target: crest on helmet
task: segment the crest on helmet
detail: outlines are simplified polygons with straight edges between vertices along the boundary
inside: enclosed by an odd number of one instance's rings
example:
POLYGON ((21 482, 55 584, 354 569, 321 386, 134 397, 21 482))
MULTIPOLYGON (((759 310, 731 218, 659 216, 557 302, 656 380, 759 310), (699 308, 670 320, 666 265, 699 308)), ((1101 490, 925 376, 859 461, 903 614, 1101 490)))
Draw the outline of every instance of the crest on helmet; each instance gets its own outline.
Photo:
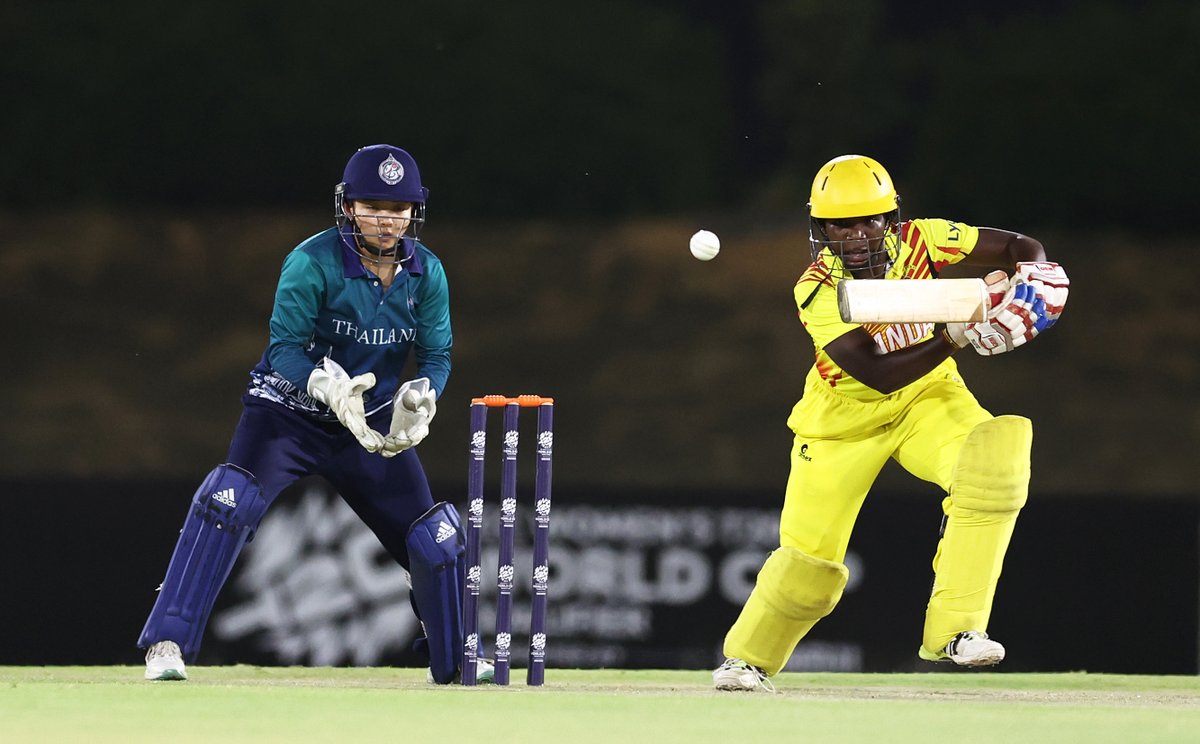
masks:
POLYGON ((393 156, 389 154, 387 158, 379 165, 378 172, 380 178, 388 185, 395 185, 404 178, 404 169, 401 163, 393 156))

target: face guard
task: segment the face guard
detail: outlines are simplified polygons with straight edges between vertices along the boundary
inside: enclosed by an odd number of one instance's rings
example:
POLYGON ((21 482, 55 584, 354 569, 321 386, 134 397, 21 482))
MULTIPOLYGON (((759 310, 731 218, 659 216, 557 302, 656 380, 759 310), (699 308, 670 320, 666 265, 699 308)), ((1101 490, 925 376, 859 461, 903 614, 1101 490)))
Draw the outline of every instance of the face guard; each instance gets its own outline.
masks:
POLYGON ((876 237, 865 233, 862 237, 835 240, 828 237, 823 220, 810 216, 809 242, 813 262, 824 266, 833 278, 846 279, 856 276, 860 278, 883 278, 900 255, 900 218, 898 209, 877 217, 883 221, 882 234, 876 237))
POLYGON ((876 160, 860 155, 845 155, 829 161, 819 170, 814 179, 809 203, 810 227, 810 250, 814 263, 822 263, 835 278, 848 278, 852 276, 881 278, 900 255, 900 199, 886 170, 876 160), (825 222, 867 218, 873 224, 877 219, 881 224, 872 226, 857 236, 835 240, 828 237, 825 222))
POLYGON ((335 220, 344 238, 365 260, 377 264, 399 264, 411 258, 420 229, 425 220, 428 189, 422 186, 417 164, 408 152, 390 145, 382 144, 361 148, 347 162, 342 181, 335 188, 335 220), (349 201, 380 202, 400 202, 412 204, 412 215, 401 234, 392 231, 401 223, 397 218, 351 215, 349 201))
POLYGON ((344 183, 335 187, 335 220, 344 239, 366 260, 375 264, 401 264, 411 258, 422 226, 425 220, 425 204, 412 203, 411 218, 378 215, 352 215, 350 211, 351 205, 344 192, 344 183), (402 233, 397 231, 406 218, 407 222, 402 233))

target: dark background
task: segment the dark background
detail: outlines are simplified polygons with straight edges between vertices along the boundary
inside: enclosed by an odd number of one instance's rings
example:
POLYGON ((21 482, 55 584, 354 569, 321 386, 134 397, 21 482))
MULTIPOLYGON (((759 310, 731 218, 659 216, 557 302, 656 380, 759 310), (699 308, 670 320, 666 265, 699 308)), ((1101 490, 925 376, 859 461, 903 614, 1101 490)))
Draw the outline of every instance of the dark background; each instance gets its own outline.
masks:
MULTIPOLYGON (((536 392, 557 397, 556 484, 600 498, 703 491, 738 505, 777 508, 787 473, 787 418, 811 361, 811 345, 796 319, 791 287, 807 262, 805 201, 813 172, 833 155, 859 151, 883 161, 899 186, 905 217, 941 216, 1025 232, 1040 239, 1074 279, 1068 310, 1054 330, 1015 354, 989 359, 959 355, 964 375, 986 408, 1032 417, 1036 429, 1031 503, 1012 549, 1047 570, 1088 556, 1063 554, 1032 505, 1053 501, 1064 530, 1088 530, 1099 550, 1145 567, 1139 583, 1176 575, 1177 558, 1139 527, 1129 539, 1088 504, 1123 503, 1130 520, 1200 503, 1200 323, 1191 271, 1197 246, 1193 219, 1200 166, 1191 101, 1200 85, 1200 9, 1185 1, 996 3, 623 0, 602 4, 443 2, 430 7, 384 2, 279 4, 254 1, 184 6, 150 3, 16 2, 0 8, 0 66, 5 114, 0 119, 0 313, 5 319, 0 461, 7 551, 54 541, 54 522, 88 520, 161 575, 168 555, 141 535, 173 535, 183 503, 225 450, 248 373, 263 349, 275 278, 285 252, 332 220, 332 189, 348 156, 361 145, 389 141, 412 151, 432 192, 424 238, 448 267, 455 327, 455 368, 422 458, 449 499, 464 481, 468 398, 488 392, 536 392), (95 513, 95 483, 116 484, 164 502, 95 513), (686 237, 703 226, 723 236, 723 253, 706 265, 689 257, 686 237)), ((1097 571, 1080 614, 1098 616, 1131 578, 1097 571)), ((879 490, 937 503, 934 489, 888 467, 879 490)), ((1176 590, 1165 579, 1143 612, 1168 613, 1176 590)), ((70 596, 82 579, 66 569, 47 580, 70 596)), ((1006 596, 997 613, 1029 607, 1031 598, 1006 596)), ((5 575, 4 595, 23 595, 26 586, 5 575)), ((1146 642, 1131 632, 1108 639, 1114 645, 1146 642)))
MULTIPOLYGON (((728 491, 602 491, 565 487, 555 489, 552 526, 548 663, 550 667, 712 668, 721 662, 720 644, 745 599, 724 592, 721 568, 739 560, 746 594, 777 533, 764 527, 777 515, 770 492, 743 493, 752 506, 732 506, 728 491), (684 603, 656 589, 670 583, 662 556, 682 549, 706 556, 713 572, 684 603), (584 509, 636 523, 640 514, 680 526, 676 540, 659 539, 650 528, 624 538, 599 529, 589 535, 571 527, 584 509), (625 627, 579 622, 580 613, 646 618, 649 632, 615 635, 625 627), (728 526, 704 537, 683 527, 697 515, 725 516, 728 526)), ((1200 609, 1200 547, 1196 544, 1200 505, 1155 501, 1141 504, 1118 498, 1061 496, 1031 502, 1020 517, 1000 584, 989 630, 1008 647, 1002 671, 1196 675, 1200 641, 1196 631, 1200 609), (1135 556, 1112 547, 1116 540, 1129 545, 1154 545, 1154 553, 1135 556)), ((17 513, 28 518, 24 525, 3 524, 0 556, 9 567, 0 626, 11 640, 0 653, 0 665, 137 664, 141 654, 134 648, 187 506, 159 495, 190 492, 194 485, 183 481, 0 482, 0 486, 26 497, 17 513), (63 519, 56 506, 73 495, 72 519, 63 519), (115 517, 113 503, 137 517, 115 517)), ((374 538, 359 524, 345 526, 325 507, 308 520, 293 520, 300 509, 333 504, 337 497, 312 486, 284 493, 265 517, 259 538, 250 543, 216 605, 198 660, 200 664, 418 665, 410 647, 416 623, 399 616, 381 625, 378 612, 409 608, 401 577, 393 577, 397 591, 380 594, 356 582, 349 552, 336 547, 374 538), (265 563, 258 552, 271 539, 285 546, 265 563), (340 539, 314 537, 332 530, 340 539)), ((955 669, 917 659, 940 516, 938 500, 885 492, 872 494, 858 523, 847 560, 853 576, 839 605, 798 647, 789 671, 943 672, 955 669)), ((528 613, 530 500, 523 485, 519 498, 514 667, 523 669, 528 613)), ((493 647, 496 496, 495 489, 488 493, 481 628, 487 651, 493 647)), ((376 587, 394 565, 380 547, 370 553, 376 587)))
POLYGON ((397 142, 418 155, 434 193, 431 209, 438 217, 553 217, 588 215, 611 220, 641 214, 764 206, 784 212, 801 211, 813 171, 835 153, 868 151, 892 170, 912 207, 1009 225, 1170 229, 1185 208, 1200 160, 1185 102, 1198 81, 1198 9, 1184 1, 981 2, 964 7, 876 0, 751 2, 624 0, 563 9, 558 2, 519 0, 504 5, 468 0, 419 5, 367 0, 341 12, 317 2, 216 2, 181 8, 134 0, 101 7, 85 2, 7 3, 2 16, 6 106, 2 199, 11 206, 59 208, 74 203, 169 209, 274 205, 310 209, 360 143, 397 142))

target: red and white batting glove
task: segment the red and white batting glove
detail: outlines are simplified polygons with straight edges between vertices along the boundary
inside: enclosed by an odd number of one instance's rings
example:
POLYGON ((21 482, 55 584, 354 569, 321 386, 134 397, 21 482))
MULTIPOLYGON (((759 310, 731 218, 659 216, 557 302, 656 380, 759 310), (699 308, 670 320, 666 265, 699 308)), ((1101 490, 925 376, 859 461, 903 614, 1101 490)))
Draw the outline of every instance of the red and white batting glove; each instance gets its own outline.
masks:
POLYGON ((1010 288, 1010 276, 1002 270, 995 270, 986 275, 983 279, 985 283, 989 302, 987 315, 989 319, 999 310, 1010 288))
POLYGON ((946 334, 950 341, 961 349, 970 343, 979 355, 990 356, 1010 351, 1032 339, 1050 324, 1044 302, 1037 294, 1033 284, 1017 283, 1012 286, 999 305, 988 313, 988 320, 975 323, 947 323, 946 334))
POLYGON ((1045 304, 1048 321, 1045 327, 1051 327, 1061 314, 1068 296, 1070 282, 1064 270, 1059 264, 1051 262, 1021 262, 1016 264, 1016 270, 1012 282, 1029 284, 1035 287, 1036 294, 1045 304))

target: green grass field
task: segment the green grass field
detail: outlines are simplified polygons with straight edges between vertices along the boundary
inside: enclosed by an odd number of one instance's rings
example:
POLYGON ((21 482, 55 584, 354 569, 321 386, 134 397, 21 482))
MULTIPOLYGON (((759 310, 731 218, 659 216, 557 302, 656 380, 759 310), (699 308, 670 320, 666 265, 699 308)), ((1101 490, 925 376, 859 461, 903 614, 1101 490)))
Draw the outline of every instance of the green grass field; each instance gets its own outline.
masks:
POLYGON ((427 686, 422 669, 192 667, 189 682, 144 682, 139 667, 0 667, 0 740, 8 744, 31 742, 215 742, 219 744, 286 742, 539 742, 639 744, 643 742, 842 742, 846 743, 1027 742, 1135 743, 1200 741, 1200 677, 981 673, 905 674, 782 674, 775 678, 777 694, 715 693, 707 671, 619 671, 549 670, 544 688, 427 686))

